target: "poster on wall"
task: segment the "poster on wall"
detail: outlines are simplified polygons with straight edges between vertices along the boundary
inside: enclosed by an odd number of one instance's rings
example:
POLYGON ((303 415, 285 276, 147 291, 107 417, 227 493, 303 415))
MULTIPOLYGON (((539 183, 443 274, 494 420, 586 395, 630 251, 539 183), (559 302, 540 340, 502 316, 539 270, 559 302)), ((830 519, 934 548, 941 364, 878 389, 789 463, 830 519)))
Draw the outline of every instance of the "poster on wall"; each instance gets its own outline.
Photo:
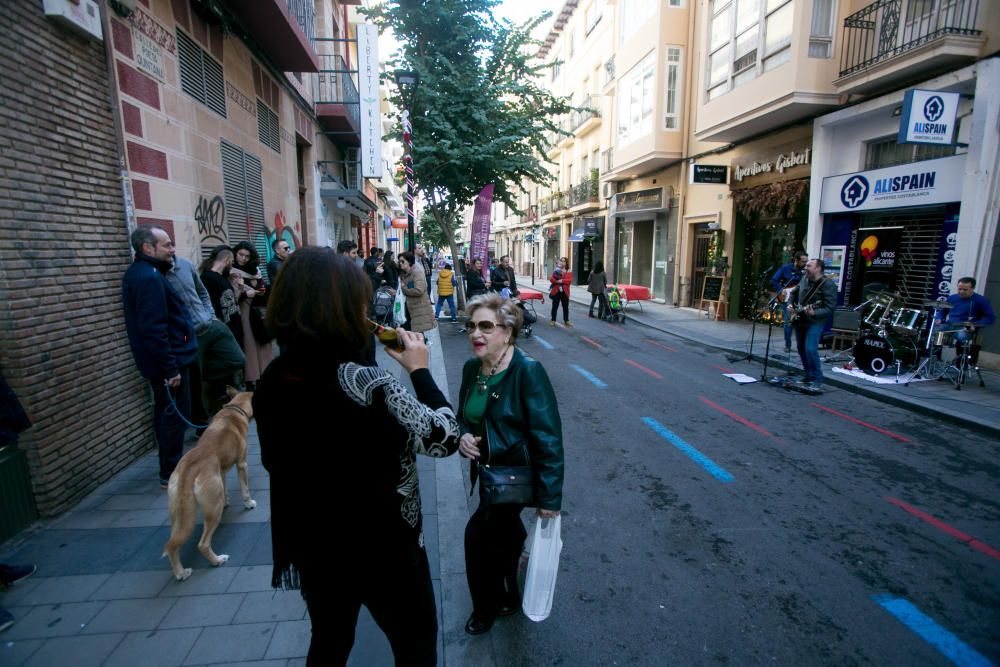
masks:
POLYGON ((825 266, 825 275, 837 285, 838 292, 842 290, 843 286, 843 279, 845 264, 846 246, 842 245, 826 245, 821 247, 820 257, 823 261, 825 266))
POLYGON ((869 299, 874 292, 891 292, 895 290, 901 235, 903 227, 859 228, 854 242, 856 246, 852 249, 853 261, 852 292, 849 303, 859 304, 869 299))
POLYGON ((954 261, 959 220, 958 214, 953 214, 945 219, 942 227, 935 273, 936 279, 934 298, 940 300, 946 299, 951 293, 951 284, 954 277, 954 261))

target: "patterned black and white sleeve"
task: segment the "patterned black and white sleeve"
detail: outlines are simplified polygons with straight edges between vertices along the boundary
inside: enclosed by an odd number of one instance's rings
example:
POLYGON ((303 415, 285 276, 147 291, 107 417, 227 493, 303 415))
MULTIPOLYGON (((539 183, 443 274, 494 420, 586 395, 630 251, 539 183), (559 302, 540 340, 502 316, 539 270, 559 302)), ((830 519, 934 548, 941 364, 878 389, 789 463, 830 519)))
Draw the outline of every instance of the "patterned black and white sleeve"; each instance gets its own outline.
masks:
POLYGON ((452 408, 434 382, 429 371, 425 369, 414 371, 410 377, 417 395, 413 395, 397 380, 382 368, 346 363, 338 368, 338 384, 351 400, 362 406, 371 406, 382 398, 389 413, 408 433, 410 447, 416 453, 442 458, 450 455, 457 450, 460 433, 459 426, 452 408))

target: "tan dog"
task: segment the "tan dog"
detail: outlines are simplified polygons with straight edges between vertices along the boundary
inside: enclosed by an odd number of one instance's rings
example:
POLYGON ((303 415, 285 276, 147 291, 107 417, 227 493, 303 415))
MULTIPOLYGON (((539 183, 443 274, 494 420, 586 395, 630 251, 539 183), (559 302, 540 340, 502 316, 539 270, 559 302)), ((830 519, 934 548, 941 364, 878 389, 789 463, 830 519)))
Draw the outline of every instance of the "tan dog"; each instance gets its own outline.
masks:
POLYGON ((169 480, 168 489, 168 505, 172 529, 170 538, 165 545, 163 554, 169 558, 173 574, 178 581, 186 580, 192 573, 191 568, 183 568, 178 553, 181 546, 190 536, 196 524, 196 506, 201 509, 204 520, 204 529, 197 548, 214 567, 229 561, 229 555, 213 553, 211 539, 220 522, 225 507, 229 505, 224 476, 235 463, 242 488, 243 506, 248 510, 256 508, 256 501, 251 499, 248 482, 248 445, 247 438, 249 423, 252 418, 252 392, 238 392, 230 387, 226 391, 232 400, 218 412, 200 438, 197 445, 183 456, 169 480))

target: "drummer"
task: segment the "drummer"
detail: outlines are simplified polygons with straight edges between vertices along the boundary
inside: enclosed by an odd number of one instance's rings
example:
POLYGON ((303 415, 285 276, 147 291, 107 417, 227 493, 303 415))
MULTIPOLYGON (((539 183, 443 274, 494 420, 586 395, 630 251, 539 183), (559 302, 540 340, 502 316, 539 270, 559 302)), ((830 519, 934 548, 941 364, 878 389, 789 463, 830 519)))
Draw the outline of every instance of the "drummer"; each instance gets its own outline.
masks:
MULTIPOLYGON (((976 280, 972 277, 964 277, 958 280, 957 293, 949 296, 946 301, 951 307, 946 311, 947 315, 942 330, 951 330, 956 331, 955 338, 956 342, 964 342, 974 339, 975 330, 994 324, 996 318, 990 302, 985 296, 975 293, 976 280)), ((935 313, 936 323, 942 323, 943 312, 940 310, 935 313)))

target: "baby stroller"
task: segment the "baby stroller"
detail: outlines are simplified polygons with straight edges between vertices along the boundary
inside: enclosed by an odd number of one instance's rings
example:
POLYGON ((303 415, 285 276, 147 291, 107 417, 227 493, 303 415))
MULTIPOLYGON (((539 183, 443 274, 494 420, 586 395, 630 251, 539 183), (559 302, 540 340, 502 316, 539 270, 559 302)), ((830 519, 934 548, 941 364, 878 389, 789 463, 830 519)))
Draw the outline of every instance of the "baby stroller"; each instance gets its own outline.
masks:
POLYGON ((537 315, 532 304, 528 301, 518 299, 517 304, 522 311, 522 323, 521 334, 527 337, 531 337, 533 325, 537 322, 537 315))
POLYGON ((607 311, 605 312, 604 319, 610 322, 620 322, 624 325, 625 319, 625 315, 621 293, 615 284, 606 288, 607 311))
POLYGON ((395 298, 390 288, 386 286, 378 287, 373 296, 370 311, 370 315, 373 320, 379 324, 390 328, 394 326, 394 306, 395 298))

